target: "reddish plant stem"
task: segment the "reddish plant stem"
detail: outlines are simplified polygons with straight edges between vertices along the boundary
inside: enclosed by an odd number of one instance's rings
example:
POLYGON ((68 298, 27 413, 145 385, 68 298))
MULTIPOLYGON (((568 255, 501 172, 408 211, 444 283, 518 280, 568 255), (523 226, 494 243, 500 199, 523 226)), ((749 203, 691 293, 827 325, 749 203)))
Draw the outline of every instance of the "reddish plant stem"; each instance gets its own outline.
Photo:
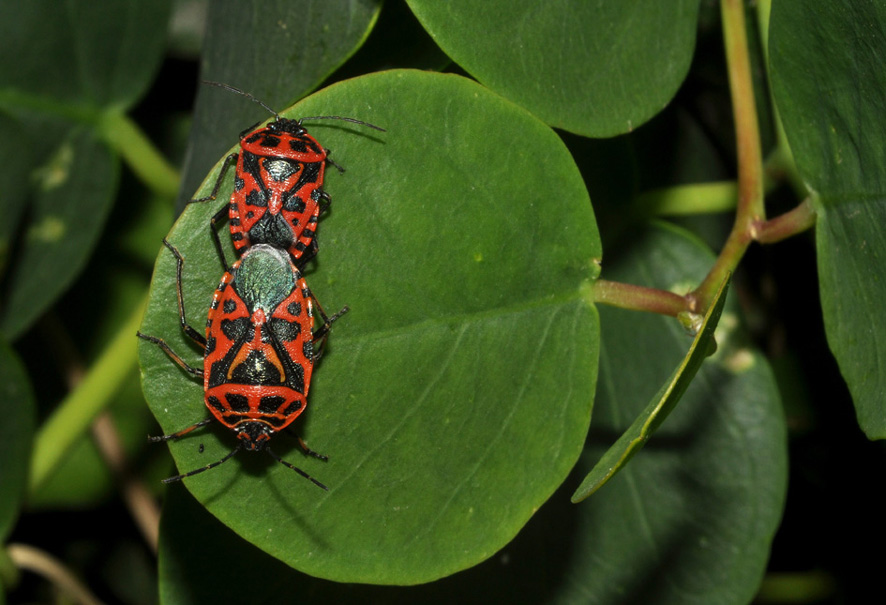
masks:
POLYGON ((758 222, 754 227, 755 231, 755 240, 764 244, 776 243, 813 227, 817 218, 817 214, 813 207, 809 197, 792 210, 770 220, 758 222))
POLYGON ((713 267, 698 288, 684 297, 666 291, 598 279, 594 289, 595 302, 612 305, 622 308, 676 316, 683 312, 705 313, 717 290, 727 275, 734 271, 751 242, 774 243, 815 226, 816 214, 808 198, 793 210, 771 220, 766 220, 764 201, 764 169, 747 41, 744 4, 742 0, 721 0, 721 12, 735 126, 738 164, 738 199, 734 225, 713 267))
POLYGON ((688 310, 688 302, 686 297, 663 290, 599 279, 594 284, 594 299, 595 303, 607 304, 621 308, 633 310, 651 312, 675 317, 688 310))
POLYGON ((690 296, 693 312, 704 312, 726 275, 734 270, 755 235, 755 226, 765 220, 765 211, 763 201, 763 164, 747 41, 743 0, 721 0, 721 10, 728 70, 735 125, 738 166, 738 201, 735 221, 731 232, 716 262, 703 282, 690 296))

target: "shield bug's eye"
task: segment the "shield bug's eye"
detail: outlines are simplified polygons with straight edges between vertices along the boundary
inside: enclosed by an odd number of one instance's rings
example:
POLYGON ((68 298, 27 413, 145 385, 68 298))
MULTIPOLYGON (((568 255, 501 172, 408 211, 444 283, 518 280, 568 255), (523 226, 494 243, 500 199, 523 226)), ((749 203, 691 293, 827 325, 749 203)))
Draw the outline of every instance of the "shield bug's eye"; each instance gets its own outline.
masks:
POLYGON ((272 180, 279 182, 284 181, 290 178, 300 170, 300 166, 298 163, 283 159, 275 158, 266 158, 263 163, 265 169, 272 180))

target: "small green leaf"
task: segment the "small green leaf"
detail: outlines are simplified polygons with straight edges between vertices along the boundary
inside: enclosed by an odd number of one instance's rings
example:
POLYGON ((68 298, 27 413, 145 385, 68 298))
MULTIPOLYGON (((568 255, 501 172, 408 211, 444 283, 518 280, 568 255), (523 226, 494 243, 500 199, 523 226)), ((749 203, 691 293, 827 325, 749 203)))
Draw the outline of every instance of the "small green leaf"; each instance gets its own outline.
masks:
POLYGON ((668 415, 672 412, 695 377, 705 359, 716 347, 714 336, 726 299, 729 276, 721 285, 699 327, 696 335, 685 356, 668 380, 632 424, 607 451, 587 476, 571 498, 576 503, 586 499, 619 472, 636 453, 642 448, 668 415))
POLYGON ((0 414, 4 420, 0 424, 0 543, 4 543, 17 517, 27 484, 27 476, 30 453, 36 421, 36 412, 33 394, 26 371, 14 351, 4 342, 0 340, 0 414))
MULTIPOLYGON (((305 100, 287 115, 349 115, 387 128, 386 134, 341 122, 312 122, 310 130, 348 172, 326 171, 332 209, 319 226, 320 254, 306 280, 328 311, 349 304, 351 311, 335 324, 324 359, 315 372, 307 411, 294 425, 311 447, 330 456, 328 463, 302 457, 292 438, 278 436, 274 449, 330 487, 327 494, 266 456, 242 455, 223 466, 184 481, 194 495, 224 523, 268 553, 307 573, 340 581, 409 584, 429 581, 476 564, 507 544, 564 479, 580 453, 589 423, 595 382, 599 326, 589 294, 602 253, 593 213, 580 175, 557 134, 525 112, 464 77, 393 70, 336 84, 305 100)), ((168 237, 184 256, 185 305, 191 325, 201 325, 221 273, 209 232, 209 218, 228 198, 234 178, 228 177, 216 203, 190 204, 168 237)), ((147 400, 166 433, 181 429, 206 417, 202 388, 150 342, 141 341, 140 352, 147 400)), ((200 354, 181 333, 176 302, 174 258, 164 249, 158 260, 142 332, 163 338, 190 363, 200 366, 200 354)), ((233 434, 217 424, 170 446, 181 472, 218 460, 234 447, 233 434)), ((197 195, 204 195, 213 187, 219 164, 197 195)))
POLYGON ((434 39, 452 59, 489 88, 523 106, 550 125, 588 136, 606 137, 632 131, 660 111, 671 100, 688 72, 694 49, 699 0, 637 1, 608 0, 593 2, 562 0, 541 3, 527 0, 487 0, 483 2, 468 0, 407 0, 410 7, 434 39))
MULTIPOLYGON (((368 0, 354 3, 350 0, 326 0, 319 2, 280 0, 242 0, 235 2, 210 2, 202 55, 202 79, 228 84, 249 93, 275 110, 283 109, 315 88, 360 48, 374 25, 382 4, 381 0, 368 0)), ((181 204, 186 203, 217 157, 235 141, 239 133, 257 121, 268 119, 268 112, 243 96, 208 86, 199 86, 181 192, 181 204)))
POLYGON ((886 240, 882 227, 886 222, 886 149, 882 134, 886 129, 886 72, 882 69, 886 52, 886 4, 874 1, 810 3, 799 0, 782 0, 774 4, 770 27, 770 41, 773 90, 799 171, 809 187, 819 216, 816 231, 821 298, 828 341, 852 394, 860 426, 871 439, 886 439, 886 341, 881 337, 886 331, 886 282, 881 271, 886 257, 886 240))

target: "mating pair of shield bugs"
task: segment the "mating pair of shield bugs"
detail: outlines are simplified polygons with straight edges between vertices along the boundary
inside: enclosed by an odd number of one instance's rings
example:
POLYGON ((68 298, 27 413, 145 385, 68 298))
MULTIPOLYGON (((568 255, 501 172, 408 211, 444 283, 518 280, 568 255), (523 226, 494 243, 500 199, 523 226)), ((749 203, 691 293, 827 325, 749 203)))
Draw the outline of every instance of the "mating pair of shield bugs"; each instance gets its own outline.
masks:
MULTIPOLYGON (((187 373, 203 379, 204 401, 212 416, 175 433, 151 438, 154 442, 178 439, 216 419, 236 434, 237 446, 223 458, 205 466, 164 480, 171 483, 223 464, 241 450, 268 452, 274 459, 325 489, 324 485, 273 452, 268 445, 271 437, 291 424, 304 411, 314 365, 320 358, 331 324, 348 310, 347 306, 329 317, 320 306, 299 270, 318 253, 316 234, 319 217, 331 202, 322 188, 326 163, 342 170, 301 124, 306 120, 342 120, 384 130, 356 119, 337 116, 313 116, 296 120, 283 118, 249 94, 227 85, 209 82, 245 96, 269 110, 276 118, 265 126, 249 128, 240 135, 240 149, 226 159, 210 196, 192 201, 201 202, 214 200, 230 167, 234 166, 234 189, 229 202, 209 221, 212 237, 225 272, 211 302, 204 335, 191 326, 186 318, 182 288, 183 257, 173 245, 163 240, 177 261, 177 293, 180 322, 183 332, 204 350, 203 369, 191 366, 161 338, 138 333, 139 337, 158 345, 187 373), (227 213, 232 241, 241 257, 229 268, 216 226, 227 213)), ((326 460, 298 439, 305 453, 326 460)))

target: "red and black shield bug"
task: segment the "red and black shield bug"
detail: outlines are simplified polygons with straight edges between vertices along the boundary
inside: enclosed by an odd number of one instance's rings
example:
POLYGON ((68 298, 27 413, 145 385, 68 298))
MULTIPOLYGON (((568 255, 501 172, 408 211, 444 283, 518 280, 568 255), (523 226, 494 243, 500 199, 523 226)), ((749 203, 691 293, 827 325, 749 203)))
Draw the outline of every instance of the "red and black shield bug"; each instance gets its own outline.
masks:
POLYGON ((304 120, 341 120, 362 125, 384 132, 383 128, 352 118, 337 116, 316 116, 293 119, 283 118, 272 109, 248 93, 225 84, 206 81, 211 85, 218 86, 242 95, 259 104, 275 116, 273 121, 258 128, 252 127, 240 134, 240 150, 226 158, 210 196, 193 200, 198 202, 214 200, 230 166, 236 163, 234 187, 229 204, 213 216, 211 224, 216 246, 221 248, 215 224, 228 214, 233 246, 240 252, 252 245, 266 244, 287 250, 300 268, 317 253, 316 231, 320 215, 328 208, 331 198, 323 191, 324 173, 327 162, 344 171, 328 157, 328 153, 302 125, 304 120))
MULTIPOLYGON (((182 330, 205 350, 203 369, 192 367, 170 348, 163 339, 138 333, 139 337, 158 345, 181 367, 192 375, 204 378, 204 401, 212 416, 178 432, 151 438, 153 442, 176 440, 216 419, 235 433, 238 439, 238 445, 222 459, 197 469, 163 480, 168 483, 206 471, 225 462, 242 449, 268 452, 274 459, 325 489, 324 485, 270 450, 268 443, 273 435, 287 427, 304 411, 314 365, 320 356, 331 324, 347 311, 347 306, 330 318, 320 307, 299 271, 284 251, 262 244, 252 246, 224 275, 214 295, 208 316, 205 337, 187 323, 182 296, 182 272, 184 260, 176 248, 164 241, 177 260, 177 289, 180 319, 182 330), (314 311, 320 316, 321 325, 314 331, 314 311)), ((323 459, 327 458, 312 451, 299 439, 300 444, 306 453, 323 459)))

